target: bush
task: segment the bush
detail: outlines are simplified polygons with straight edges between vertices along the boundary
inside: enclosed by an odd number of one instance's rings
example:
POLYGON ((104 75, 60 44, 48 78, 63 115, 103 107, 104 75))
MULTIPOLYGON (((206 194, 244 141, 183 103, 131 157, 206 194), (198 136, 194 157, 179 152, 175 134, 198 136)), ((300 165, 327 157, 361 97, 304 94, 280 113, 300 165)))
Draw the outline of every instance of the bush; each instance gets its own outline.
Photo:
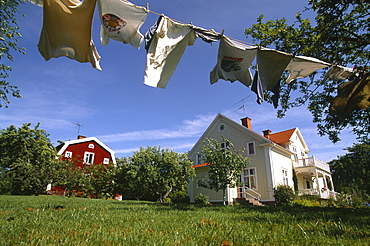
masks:
POLYGON ((205 205, 209 203, 209 197, 201 193, 194 197, 195 202, 201 204, 205 205))
POLYGON ((290 206, 295 196, 292 188, 288 186, 282 185, 280 185, 275 188, 274 189, 274 195, 277 205, 284 206, 290 206))
POLYGON ((190 203, 190 198, 185 191, 178 191, 171 193, 170 196, 172 202, 175 203, 190 203))

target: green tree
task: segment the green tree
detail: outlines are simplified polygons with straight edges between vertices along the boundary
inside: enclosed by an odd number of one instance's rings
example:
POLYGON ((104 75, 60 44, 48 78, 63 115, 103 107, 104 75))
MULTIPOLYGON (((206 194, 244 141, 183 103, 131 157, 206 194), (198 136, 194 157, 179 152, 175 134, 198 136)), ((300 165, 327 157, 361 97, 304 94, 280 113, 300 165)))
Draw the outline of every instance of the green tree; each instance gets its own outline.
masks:
MULTIPOLYGON (((365 66, 369 64, 370 34, 370 2, 366 0, 346 0, 342 1, 332 0, 309 0, 305 11, 296 13, 295 22, 289 26, 286 18, 264 21, 264 15, 260 16, 252 27, 245 29, 246 36, 252 37, 253 41, 262 46, 268 47, 296 55, 303 55, 317 58, 331 63, 350 67, 354 65, 365 66), (316 16, 314 21, 302 17, 307 12, 315 12, 316 16)), ((354 111, 347 119, 343 120, 334 115, 329 114, 329 108, 330 104, 337 93, 337 87, 344 81, 333 80, 323 81, 325 71, 314 74, 307 79, 295 81, 289 84, 284 83, 284 78, 280 81, 281 86, 279 108, 277 114, 280 118, 285 116, 287 110, 306 104, 313 117, 313 122, 317 123, 317 128, 320 135, 327 135, 332 142, 340 141, 339 135, 343 129, 350 128, 361 139, 365 139, 369 136, 370 128, 370 108, 354 111)), ((271 92, 266 92, 267 101, 271 102, 271 92)))
MULTIPOLYGON (((24 48, 18 46, 18 40, 22 35, 18 32, 19 28, 17 21, 16 16, 18 12, 19 5, 24 3, 24 0, 0 0, 0 60, 6 59, 6 61, 13 61, 12 51, 24 53, 24 48)), ((6 108, 10 101, 9 102, 8 94, 11 94, 13 97, 20 98, 21 96, 20 92, 17 86, 10 85, 7 79, 12 68, 1 61, 0 66, 0 107, 4 106, 4 104, 6 108)))
POLYGON ((82 167, 78 163, 77 161, 71 160, 59 160, 55 173, 53 176, 52 184, 54 187, 58 187, 64 190, 64 194, 62 195, 67 195, 72 196, 74 189, 82 192, 91 187, 88 184, 88 180, 82 167))
POLYGON ((344 192, 355 193, 351 191, 363 191, 370 196, 370 184, 368 180, 370 173, 370 140, 355 144, 351 147, 347 148, 348 153, 333 160, 328 163, 330 166, 332 172, 332 176, 336 192, 337 191, 342 191, 344 192))
POLYGON ((223 201, 225 205, 225 194, 226 188, 231 187, 231 188, 239 186, 242 184, 241 179, 242 170, 249 164, 250 160, 249 158, 243 157, 242 152, 245 150, 237 151, 234 146, 229 139, 223 137, 221 142, 211 138, 206 140, 199 153, 202 159, 205 163, 209 163, 208 181, 206 181, 201 185, 205 187, 216 191, 217 192, 221 190, 223 193, 223 201))
POLYGON ((103 198, 107 199, 108 198, 113 197, 113 195, 116 190, 116 184, 114 180, 116 175, 116 169, 115 164, 111 163, 106 165, 105 164, 97 165, 85 165, 84 171, 87 175, 91 189, 90 193, 95 196, 99 198, 103 198))
POLYGON ((189 179, 194 176, 194 171, 191 167, 192 162, 188 159, 187 154, 180 154, 168 149, 162 149, 159 147, 149 147, 145 148, 141 147, 139 151, 134 152, 133 156, 128 158, 120 159, 118 163, 120 170, 117 176, 117 182, 122 192, 124 198, 132 196, 137 199, 147 198, 145 199, 155 198, 162 202, 166 199, 171 192, 176 191, 181 191, 186 189, 189 179))
POLYGON ((39 194, 45 192, 47 185, 53 177, 54 172, 57 164, 56 158, 56 152, 45 130, 39 129, 39 123, 32 129, 28 123, 18 128, 12 125, 6 129, 0 130, 0 167, 5 168, 5 171, 1 177, 2 181, 1 183, 5 183, 9 186, 4 189, 13 194, 39 194))

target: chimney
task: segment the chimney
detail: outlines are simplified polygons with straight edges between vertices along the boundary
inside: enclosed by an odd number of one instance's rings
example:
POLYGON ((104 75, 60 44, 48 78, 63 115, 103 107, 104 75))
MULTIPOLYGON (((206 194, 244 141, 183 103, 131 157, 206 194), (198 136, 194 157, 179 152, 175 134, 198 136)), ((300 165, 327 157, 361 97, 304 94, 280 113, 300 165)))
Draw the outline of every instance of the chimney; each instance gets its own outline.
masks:
POLYGON ((253 120, 247 117, 246 117, 241 119, 242 125, 246 127, 251 130, 252 130, 251 120, 253 120))
POLYGON ((263 136, 268 139, 269 139, 269 135, 271 134, 271 130, 267 130, 269 129, 263 131, 263 136))
POLYGON ((86 138, 86 136, 80 135, 78 135, 77 139, 82 139, 86 138))

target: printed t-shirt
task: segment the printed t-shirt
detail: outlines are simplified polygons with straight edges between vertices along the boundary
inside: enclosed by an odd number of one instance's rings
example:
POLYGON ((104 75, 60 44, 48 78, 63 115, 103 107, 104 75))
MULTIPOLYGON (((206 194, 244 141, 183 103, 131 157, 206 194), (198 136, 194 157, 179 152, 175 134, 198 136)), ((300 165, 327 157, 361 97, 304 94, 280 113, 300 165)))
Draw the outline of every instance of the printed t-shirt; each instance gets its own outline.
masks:
POLYGON ((253 46, 248 46, 232 41, 228 37, 223 37, 220 41, 218 53, 218 60, 216 65, 210 74, 210 83, 212 84, 216 83, 220 79, 222 79, 233 82, 237 80, 249 87, 252 81, 252 76, 249 68, 251 65, 257 53, 257 47, 253 46))
POLYGON ((167 84, 178 64, 187 46, 193 45, 196 38, 195 33, 189 25, 185 24, 181 24, 173 21, 167 17, 162 18, 148 49, 144 81, 144 84, 155 87, 165 88, 167 84))
POLYGON ((109 43, 109 39, 112 38, 113 40, 120 41, 124 43, 129 43, 138 50, 143 40, 143 35, 138 31, 143 24, 148 15, 148 11, 143 7, 137 6, 127 1, 117 0, 98 0, 99 15, 101 23, 100 36, 101 42, 103 46, 109 43))

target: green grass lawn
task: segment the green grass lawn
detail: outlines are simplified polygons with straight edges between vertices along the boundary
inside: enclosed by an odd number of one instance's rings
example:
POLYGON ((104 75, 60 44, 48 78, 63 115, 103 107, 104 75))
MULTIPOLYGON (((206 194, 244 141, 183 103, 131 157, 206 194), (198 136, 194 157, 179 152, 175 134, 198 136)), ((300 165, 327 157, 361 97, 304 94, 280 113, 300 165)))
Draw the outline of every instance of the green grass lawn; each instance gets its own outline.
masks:
POLYGON ((282 208, 270 207, 254 207, 211 205, 204 206, 186 205, 170 205, 147 202, 103 200, 76 198, 66 198, 54 196, 0 196, 0 245, 370 245, 370 209, 356 209, 305 207, 282 208))

